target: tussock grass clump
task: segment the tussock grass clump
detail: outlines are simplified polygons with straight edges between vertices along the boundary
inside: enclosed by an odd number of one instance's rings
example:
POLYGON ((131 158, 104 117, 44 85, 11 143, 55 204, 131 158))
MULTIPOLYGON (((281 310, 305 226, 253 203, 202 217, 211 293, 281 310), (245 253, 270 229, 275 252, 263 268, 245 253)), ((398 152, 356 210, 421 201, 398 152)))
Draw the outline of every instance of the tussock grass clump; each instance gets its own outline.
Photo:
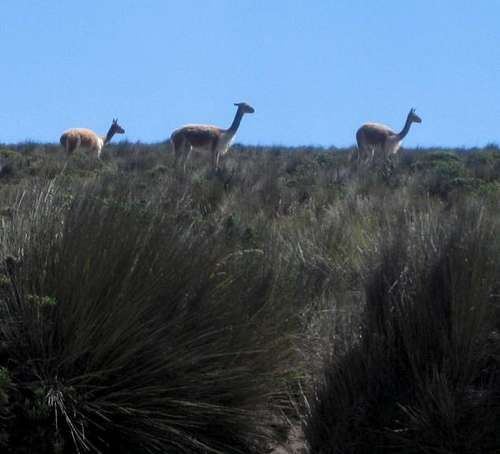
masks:
POLYGON ((107 146, 100 161, 81 149, 68 157, 59 145, 26 143, 0 149, 0 450, 7 452, 104 452, 262 452, 283 440, 285 418, 297 435, 297 419, 302 418, 309 452, 492 452, 500 446, 497 436, 498 280, 498 203, 500 192, 500 160, 497 146, 471 150, 432 149, 406 150, 389 162, 360 165, 351 160, 353 149, 338 149, 234 146, 224 158, 222 169, 214 173, 206 156, 193 154, 184 168, 176 167, 169 143, 147 144, 124 142, 107 146))
POLYGON ((77 450, 95 452, 262 452, 277 426, 276 414, 284 402, 287 377, 292 374, 290 344, 287 338, 287 307, 277 305, 272 285, 280 276, 263 249, 230 250, 219 235, 194 222, 172 222, 172 217, 157 209, 137 209, 124 189, 110 197, 109 190, 93 184, 69 199, 53 185, 19 201, 11 224, 3 228, 0 303, 1 375, 9 378, 0 381, 0 398, 6 394, 8 416, 0 421, 0 434, 9 433, 9 439, 0 439, 5 449, 15 448, 17 452, 73 452, 77 450))
POLYGON ((305 434, 311 453, 372 453, 401 452, 416 453, 497 452, 500 441, 496 427, 500 418, 498 395, 499 379, 498 300, 500 242, 498 223, 480 204, 458 208, 451 213, 432 213, 402 212, 399 220, 385 225, 386 238, 382 241, 366 286, 366 304, 357 338, 353 338, 350 349, 343 355, 332 356, 324 368, 323 375, 310 401, 310 411, 305 422, 305 434))

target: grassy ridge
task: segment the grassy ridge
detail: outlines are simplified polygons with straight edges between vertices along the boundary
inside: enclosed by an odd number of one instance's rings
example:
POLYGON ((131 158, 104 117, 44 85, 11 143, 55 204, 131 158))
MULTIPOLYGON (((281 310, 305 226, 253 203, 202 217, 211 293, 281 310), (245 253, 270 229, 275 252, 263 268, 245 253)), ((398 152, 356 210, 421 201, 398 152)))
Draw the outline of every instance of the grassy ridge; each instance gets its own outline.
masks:
POLYGON ((109 146, 100 162, 79 151, 69 158, 55 145, 25 144, 0 148, 0 445, 5 452, 100 452, 260 452, 284 440, 288 425, 303 424, 306 448, 312 453, 377 452, 497 452, 500 445, 495 429, 498 419, 498 341, 499 237, 500 152, 495 145, 476 150, 408 150, 394 164, 360 168, 350 161, 350 150, 263 148, 235 146, 225 160, 225 169, 214 176, 204 158, 195 156, 185 172, 175 169, 167 145, 124 144, 109 146))

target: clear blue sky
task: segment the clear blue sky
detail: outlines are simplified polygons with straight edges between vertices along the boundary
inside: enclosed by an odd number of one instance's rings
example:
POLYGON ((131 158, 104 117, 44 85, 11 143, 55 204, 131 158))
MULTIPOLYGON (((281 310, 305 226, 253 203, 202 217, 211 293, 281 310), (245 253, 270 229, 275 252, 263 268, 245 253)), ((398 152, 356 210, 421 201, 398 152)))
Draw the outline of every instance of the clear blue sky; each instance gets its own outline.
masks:
POLYGON ((228 127, 235 112, 232 102, 245 101, 254 106, 257 112, 244 118, 235 141, 247 144, 320 145, 346 146, 355 143, 354 132, 364 122, 377 120, 399 130, 410 107, 416 107, 424 122, 413 127, 405 142, 405 146, 481 146, 489 142, 500 143, 500 1, 494 0, 379 0, 85 0, 0 0, 0 142, 9 143, 27 140, 57 142, 62 130, 82 125, 104 135, 113 117, 118 117, 130 141, 154 142, 166 139, 173 129, 186 123, 209 123, 228 127))

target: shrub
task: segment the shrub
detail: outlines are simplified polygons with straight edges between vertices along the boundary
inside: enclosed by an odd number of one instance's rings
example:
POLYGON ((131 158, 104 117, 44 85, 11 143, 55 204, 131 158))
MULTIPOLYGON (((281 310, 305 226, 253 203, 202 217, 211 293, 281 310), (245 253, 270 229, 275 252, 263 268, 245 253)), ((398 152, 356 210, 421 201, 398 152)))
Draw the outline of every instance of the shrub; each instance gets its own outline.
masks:
POLYGON ((473 206, 458 210, 450 216, 444 214, 421 217, 414 213, 394 224, 386 225, 387 238, 381 245, 379 257, 366 286, 366 307, 358 337, 352 339, 350 348, 344 355, 332 356, 325 366, 322 379, 312 395, 309 414, 305 424, 306 439, 312 453, 373 453, 406 452, 410 453, 449 452, 477 453, 497 452, 500 441, 496 427, 500 418, 498 397, 499 357, 497 295, 500 245, 498 239, 498 223, 486 214, 484 208, 473 206))
POLYGON ((156 210, 137 209, 126 192, 88 186, 69 202, 54 185, 24 200, 25 208, 19 207, 12 226, 4 230, 2 242, 11 255, 3 257, 3 276, 9 280, 0 293, 0 342, 7 347, 3 362, 16 389, 13 401, 15 417, 8 421, 9 449, 18 452, 73 452, 78 449, 96 452, 261 452, 278 426, 275 410, 284 403, 286 380, 291 371, 288 310, 276 302, 272 283, 280 277, 263 250, 229 250, 213 231, 210 236, 200 223, 172 223, 172 217, 156 210))

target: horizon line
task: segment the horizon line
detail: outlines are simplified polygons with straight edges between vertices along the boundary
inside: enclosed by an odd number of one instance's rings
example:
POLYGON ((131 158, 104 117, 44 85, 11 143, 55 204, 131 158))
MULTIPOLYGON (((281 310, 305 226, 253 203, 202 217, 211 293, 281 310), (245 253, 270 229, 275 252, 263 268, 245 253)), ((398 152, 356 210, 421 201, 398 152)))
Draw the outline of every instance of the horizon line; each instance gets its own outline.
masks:
MULTIPOLYGON (((355 143, 345 146, 340 146, 333 144, 328 145, 314 144, 300 144, 296 145, 273 143, 275 144, 257 144, 234 142, 230 147, 257 148, 302 148, 325 149, 347 150, 358 147, 355 143)), ((422 144, 406 147, 402 145, 401 148, 407 150, 430 149, 471 149, 500 148, 500 142, 488 142, 482 145, 420 145, 422 144)), ((132 145, 156 146, 169 143, 170 139, 155 141, 140 141, 142 140, 132 141, 127 139, 123 139, 108 144, 107 146, 132 145)), ((41 145, 60 146, 59 141, 42 141, 30 139, 14 142, 4 142, 0 141, 0 147, 31 145, 41 145)))

